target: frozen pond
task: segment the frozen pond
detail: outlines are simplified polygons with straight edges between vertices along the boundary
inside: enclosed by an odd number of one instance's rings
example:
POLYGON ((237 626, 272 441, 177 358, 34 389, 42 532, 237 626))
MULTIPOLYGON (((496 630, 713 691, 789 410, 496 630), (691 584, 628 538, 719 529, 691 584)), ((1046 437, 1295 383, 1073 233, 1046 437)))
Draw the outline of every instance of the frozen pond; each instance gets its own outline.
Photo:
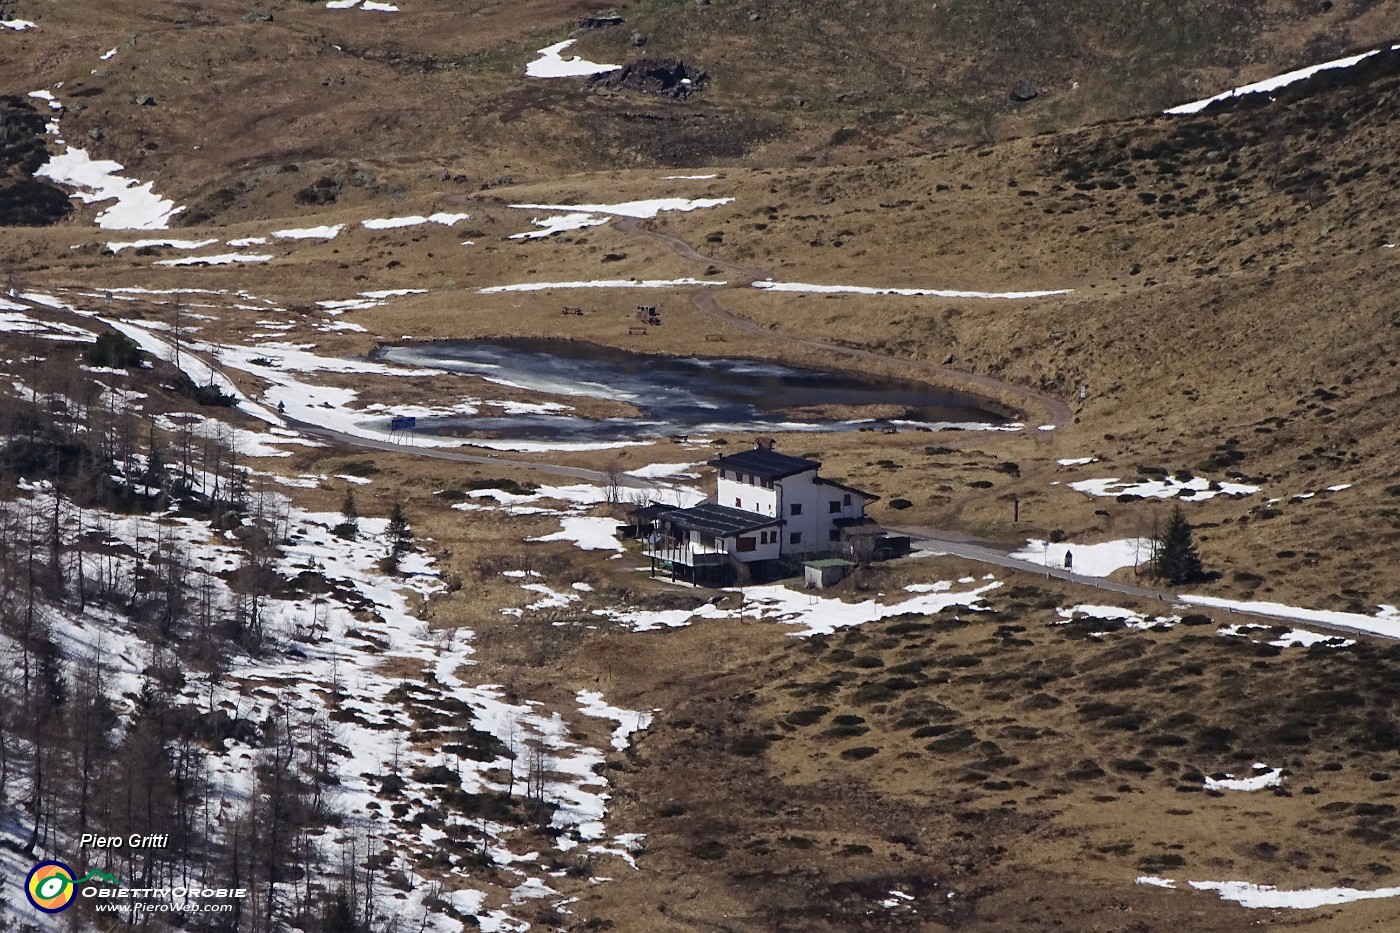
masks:
POLYGON ((508 338, 484 340, 444 341, 383 348, 375 356, 398 363, 456 371, 553 397, 544 401, 585 397, 622 402, 638 410, 634 417, 586 418, 567 411, 514 413, 496 417, 443 417, 418 420, 417 430, 453 435, 534 440, 641 440, 670 435, 726 431, 791 431, 856 430, 863 427, 1004 427, 1006 420, 989 410, 982 399, 914 382, 798 367, 754 359, 678 357, 637 353, 585 342, 559 339, 508 338))

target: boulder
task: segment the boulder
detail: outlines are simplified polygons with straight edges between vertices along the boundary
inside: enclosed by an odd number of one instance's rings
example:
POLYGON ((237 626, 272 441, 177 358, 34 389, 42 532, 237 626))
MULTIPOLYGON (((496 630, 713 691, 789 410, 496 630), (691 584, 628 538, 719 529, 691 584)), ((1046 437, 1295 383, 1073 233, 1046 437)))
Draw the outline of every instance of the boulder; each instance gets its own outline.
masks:
POLYGON ((1039 93, 1035 86, 1028 81, 1022 80, 1013 86, 1009 94, 1010 99, 1015 102, 1021 103, 1028 102, 1038 97, 1039 93))
POLYGON ((609 10, 581 18, 578 22, 579 28, 587 29, 606 28, 621 25, 626 21, 616 10, 609 10))

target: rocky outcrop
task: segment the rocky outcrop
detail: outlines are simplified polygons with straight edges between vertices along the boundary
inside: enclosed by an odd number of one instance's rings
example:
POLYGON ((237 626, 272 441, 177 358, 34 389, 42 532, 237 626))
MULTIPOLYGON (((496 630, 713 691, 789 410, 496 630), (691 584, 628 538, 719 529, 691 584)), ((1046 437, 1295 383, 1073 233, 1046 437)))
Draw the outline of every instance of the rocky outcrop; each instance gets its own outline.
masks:
POLYGON ((704 70, 675 58, 659 59, 643 59, 629 64, 618 70, 601 75, 593 79, 593 86, 631 91, 677 99, 685 99, 704 89, 710 77, 704 70))

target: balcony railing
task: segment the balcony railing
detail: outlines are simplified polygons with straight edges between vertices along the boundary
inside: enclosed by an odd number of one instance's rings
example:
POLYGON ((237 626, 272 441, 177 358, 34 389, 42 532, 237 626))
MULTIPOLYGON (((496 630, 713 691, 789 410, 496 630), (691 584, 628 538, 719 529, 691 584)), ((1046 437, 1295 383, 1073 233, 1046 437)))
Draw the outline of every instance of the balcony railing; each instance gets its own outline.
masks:
POLYGON ((642 552, 645 557, 690 566, 700 566, 725 563, 728 558, 727 552, 720 547, 691 544, 679 544, 673 541, 663 541, 653 545, 646 545, 642 552))

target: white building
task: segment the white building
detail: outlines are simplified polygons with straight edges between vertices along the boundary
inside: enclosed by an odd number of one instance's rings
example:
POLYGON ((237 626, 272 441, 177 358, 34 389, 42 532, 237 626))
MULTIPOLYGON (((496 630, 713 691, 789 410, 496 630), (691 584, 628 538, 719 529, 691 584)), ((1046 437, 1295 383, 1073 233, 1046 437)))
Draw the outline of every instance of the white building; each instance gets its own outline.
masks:
POLYGON ((658 525, 644 552, 676 576, 698 583, 729 584, 743 569, 750 578, 776 575, 784 562, 824 554, 843 554, 852 535, 867 536, 874 523, 865 517, 865 506, 879 496, 819 476, 820 462, 775 452, 770 441, 761 441, 758 447, 709 462, 717 471, 716 495, 708 502, 692 508, 652 513, 658 525))

